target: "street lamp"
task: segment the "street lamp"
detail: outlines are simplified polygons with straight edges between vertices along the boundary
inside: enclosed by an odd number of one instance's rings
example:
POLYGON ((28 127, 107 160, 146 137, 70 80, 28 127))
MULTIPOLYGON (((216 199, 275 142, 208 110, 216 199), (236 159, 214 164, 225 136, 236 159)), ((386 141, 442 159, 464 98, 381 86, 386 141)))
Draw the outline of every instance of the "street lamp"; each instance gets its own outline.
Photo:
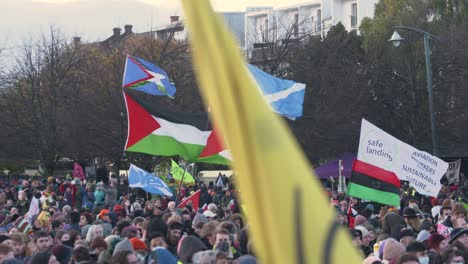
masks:
POLYGON ((432 77, 430 54, 431 55, 429 40, 432 39, 439 41, 441 40, 433 35, 425 31, 415 28, 411 27, 399 26, 394 26, 393 29, 395 30, 392 36, 388 41, 392 42, 395 47, 398 47, 403 39, 396 30, 398 29, 412 31, 417 33, 423 36, 424 42, 425 60, 426 68, 427 86, 429 98, 429 106, 431 126, 432 142, 433 151, 433 155, 438 156, 438 148, 436 131, 435 126, 435 115, 433 103, 432 77))

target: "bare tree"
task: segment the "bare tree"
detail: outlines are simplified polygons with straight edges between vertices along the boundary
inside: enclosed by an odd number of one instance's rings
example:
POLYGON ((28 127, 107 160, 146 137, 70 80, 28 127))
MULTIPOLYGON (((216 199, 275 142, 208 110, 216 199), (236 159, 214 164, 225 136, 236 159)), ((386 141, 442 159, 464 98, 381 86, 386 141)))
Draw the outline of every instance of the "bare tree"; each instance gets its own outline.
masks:
POLYGON ((17 58, 17 63, 11 76, 12 86, 2 92, 2 101, 6 106, 3 116, 5 121, 9 121, 10 128, 22 135, 30 147, 30 151, 34 152, 41 161, 45 168, 47 173, 52 173, 61 155, 63 143, 66 138, 65 131, 61 125, 61 120, 65 119, 67 114, 66 99, 70 97, 72 92, 68 87, 73 81, 70 77, 72 71, 77 65, 79 59, 74 48, 69 45, 59 30, 51 28, 48 34, 43 36, 38 40, 31 39, 23 45, 21 53, 17 58))
POLYGON ((308 17, 298 13, 292 13, 288 15, 281 15, 278 13, 270 13, 270 15, 257 22, 258 23, 248 30, 250 34, 246 36, 253 45, 247 52, 250 56, 250 62, 256 65, 268 73, 281 77, 287 76, 289 72, 288 65, 288 59, 294 56, 302 42, 308 41, 312 37, 320 37, 321 27, 317 27, 317 23, 321 23, 321 21, 313 21, 311 17, 308 17))

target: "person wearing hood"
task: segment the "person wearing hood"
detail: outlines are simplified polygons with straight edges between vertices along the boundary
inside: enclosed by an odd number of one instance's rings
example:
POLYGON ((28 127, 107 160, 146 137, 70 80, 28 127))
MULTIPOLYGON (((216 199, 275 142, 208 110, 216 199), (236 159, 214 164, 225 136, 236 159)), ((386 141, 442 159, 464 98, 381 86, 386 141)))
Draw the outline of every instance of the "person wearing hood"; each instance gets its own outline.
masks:
POLYGON ((166 248, 160 247, 156 247, 150 254, 147 264, 158 264, 162 263, 167 264, 177 264, 178 262, 177 258, 168 250, 166 248))
POLYGON ((94 194, 95 199, 94 204, 94 208, 100 210, 102 209, 105 204, 105 194, 103 191, 103 183, 101 182, 99 183, 98 183, 95 191, 94 194))
POLYGON ((178 249, 178 255, 180 260, 183 264, 192 263, 192 259, 194 255, 198 252, 203 251, 207 249, 203 242, 198 238, 194 236, 184 236, 180 241, 178 249))
POLYGON ((396 228, 400 228, 401 230, 400 226, 403 221, 403 220, 401 217, 401 216, 394 212, 389 212, 383 217, 382 222, 382 229, 383 233, 387 233, 387 234, 391 235, 393 230, 396 228))

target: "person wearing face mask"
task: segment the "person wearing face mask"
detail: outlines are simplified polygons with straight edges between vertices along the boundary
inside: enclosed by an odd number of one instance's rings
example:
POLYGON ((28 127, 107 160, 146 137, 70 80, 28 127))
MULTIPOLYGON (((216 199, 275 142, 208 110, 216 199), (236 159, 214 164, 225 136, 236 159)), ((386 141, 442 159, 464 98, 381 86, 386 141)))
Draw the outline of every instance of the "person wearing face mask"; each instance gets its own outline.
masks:
POLYGON ((427 254, 427 250, 423 243, 416 241, 413 242, 407 246, 406 251, 406 252, 413 253, 416 255, 420 264, 429 264, 429 257, 427 254))

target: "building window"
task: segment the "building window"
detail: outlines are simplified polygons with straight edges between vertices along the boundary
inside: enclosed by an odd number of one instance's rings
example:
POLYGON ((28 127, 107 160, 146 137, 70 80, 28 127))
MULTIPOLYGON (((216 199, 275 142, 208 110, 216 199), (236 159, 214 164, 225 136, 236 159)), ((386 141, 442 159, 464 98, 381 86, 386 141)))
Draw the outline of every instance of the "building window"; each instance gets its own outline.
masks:
POLYGON ((321 28, 322 24, 321 26, 322 21, 321 16, 321 9, 318 9, 317 12, 317 18, 316 27, 316 31, 321 31, 321 28))
POLYGON ((262 39, 263 37, 262 41, 265 42, 263 43, 268 42, 269 30, 269 20, 267 19, 265 19, 264 24, 264 30, 262 34, 262 39))
POLYGON ((299 35, 299 15, 297 12, 295 15, 294 13, 294 18, 293 31, 293 35, 296 37, 300 36, 299 35))
POLYGON ((357 3, 353 3, 352 5, 351 3, 351 27, 356 27, 357 25, 357 3))
POLYGON ((311 31, 314 31, 315 27, 315 24, 314 17, 312 14, 311 19, 311 31))

